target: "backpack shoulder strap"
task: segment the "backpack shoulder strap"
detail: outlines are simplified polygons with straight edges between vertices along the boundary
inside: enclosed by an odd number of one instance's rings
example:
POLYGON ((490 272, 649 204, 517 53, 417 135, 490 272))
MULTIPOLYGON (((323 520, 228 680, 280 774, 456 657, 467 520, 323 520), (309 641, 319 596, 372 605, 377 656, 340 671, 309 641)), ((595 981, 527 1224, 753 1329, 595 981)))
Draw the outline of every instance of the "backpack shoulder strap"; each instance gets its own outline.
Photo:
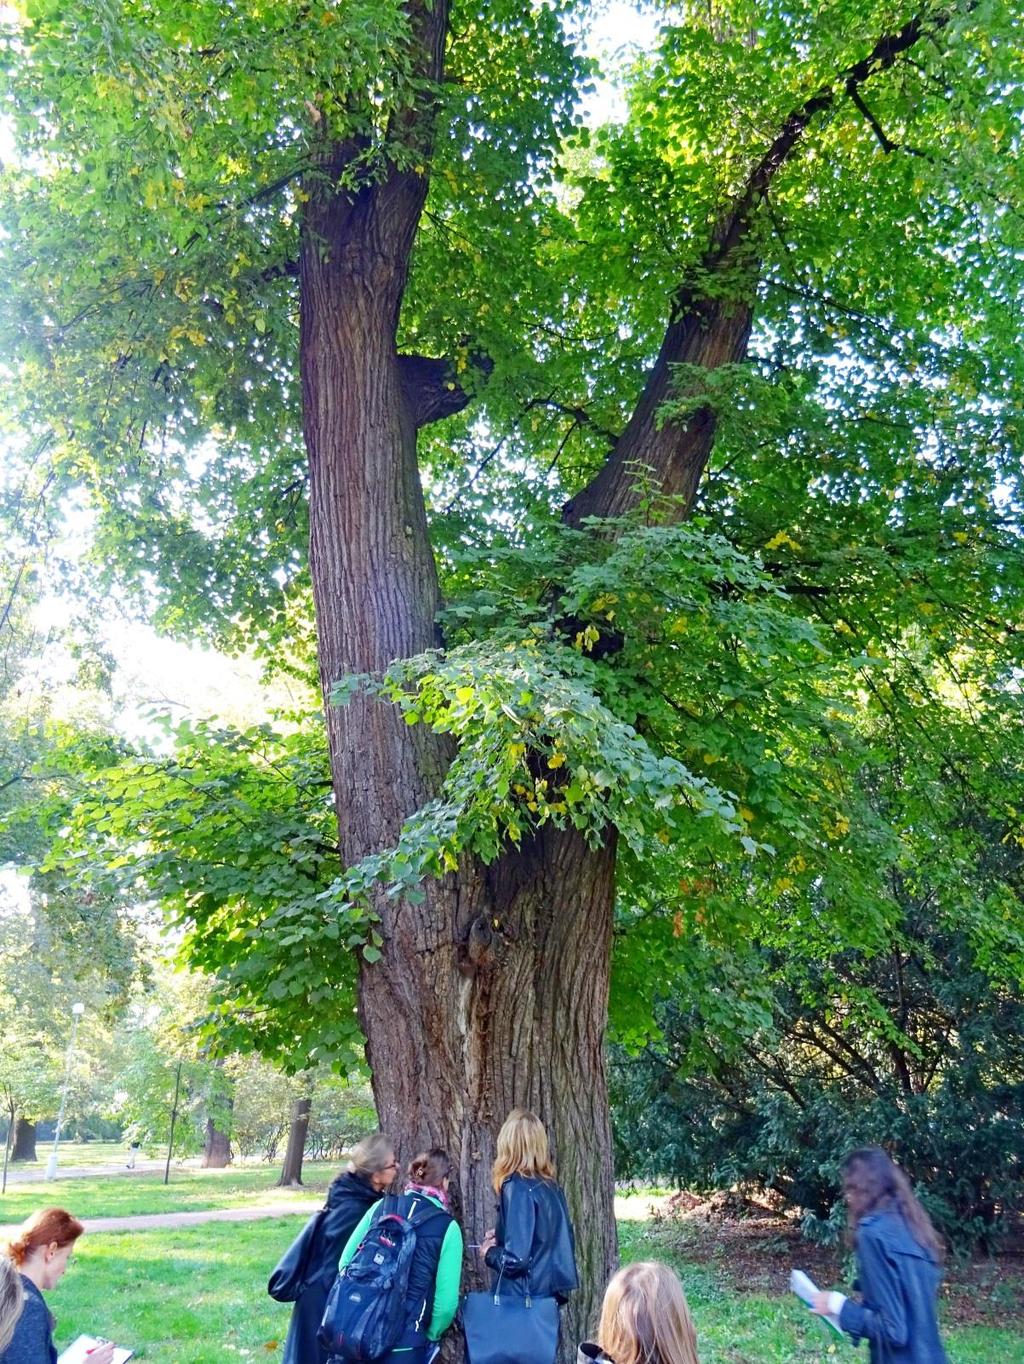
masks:
POLYGON ((451 1213, 446 1209, 435 1204, 431 1199, 423 1197, 422 1202, 422 1207, 417 1209, 410 1219, 413 1225, 417 1227, 438 1216, 445 1216, 449 1221, 454 1220, 451 1213))
POLYGON ((386 1195, 373 1205, 371 1218, 367 1229, 377 1224, 385 1215, 399 1211, 397 1206, 399 1202, 398 1198, 392 1195, 386 1195))

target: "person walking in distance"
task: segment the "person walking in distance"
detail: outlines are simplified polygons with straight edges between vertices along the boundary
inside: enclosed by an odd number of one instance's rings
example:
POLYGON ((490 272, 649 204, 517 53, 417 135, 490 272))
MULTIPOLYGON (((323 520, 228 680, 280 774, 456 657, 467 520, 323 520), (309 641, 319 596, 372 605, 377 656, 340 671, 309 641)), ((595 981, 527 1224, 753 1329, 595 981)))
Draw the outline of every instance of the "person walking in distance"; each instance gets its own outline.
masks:
POLYGON ((834 1317, 856 1344, 867 1338, 871 1364, 947 1364, 947 1356, 940 1337, 937 1318, 937 1295, 941 1274, 942 1244, 928 1216, 915 1195, 906 1176, 881 1148, 863 1148, 853 1151, 843 1163, 844 1195, 848 1212, 848 1232, 855 1251, 860 1303, 838 1292, 818 1292, 811 1306, 816 1313, 834 1317))

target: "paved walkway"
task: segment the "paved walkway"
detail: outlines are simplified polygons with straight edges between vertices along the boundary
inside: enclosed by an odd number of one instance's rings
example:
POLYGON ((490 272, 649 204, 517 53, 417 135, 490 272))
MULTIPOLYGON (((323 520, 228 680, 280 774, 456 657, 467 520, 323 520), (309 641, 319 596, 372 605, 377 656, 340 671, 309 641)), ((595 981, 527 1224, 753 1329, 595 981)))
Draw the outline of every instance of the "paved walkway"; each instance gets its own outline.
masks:
MULTIPOLYGON (((215 1221, 236 1222, 312 1213, 320 1204, 307 1199, 302 1201, 292 1200, 263 1206, 164 1213, 119 1217, 81 1219, 87 1233, 123 1231, 140 1231, 193 1226, 215 1221)), ((0 1226, 0 1239, 16 1231, 17 1224, 0 1226)))
MULTIPOLYGON (((57 1180, 72 1178, 93 1178, 117 1176, 129 1177, 135 1174, 161 1172, 165 1169, 165 1160, 140 1158, 133 1169, 128 1169, 123 1162, 80 1166, 65 1166, 58 1164, 57 1180)), ((8 1166, 7 1185, 55 1181, 46 1181, 46 1159, 41 1159, 37 1166, 12 1165, 8 1166)), ((199 1168, 198 1158, 173 1162, 172 1169, 199 1168)), ((203 1173, 217 1174, 216 1170, 203 1173)))

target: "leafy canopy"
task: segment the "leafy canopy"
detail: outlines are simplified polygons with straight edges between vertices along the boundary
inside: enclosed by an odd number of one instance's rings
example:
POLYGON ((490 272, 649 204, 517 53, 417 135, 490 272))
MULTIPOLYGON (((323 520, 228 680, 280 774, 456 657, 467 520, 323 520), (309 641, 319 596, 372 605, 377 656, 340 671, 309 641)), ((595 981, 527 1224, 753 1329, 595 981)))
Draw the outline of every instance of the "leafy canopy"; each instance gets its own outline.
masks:
MULTIPOLYGON (((377 952, 362 893, 375 879, 415 898, 419 880, 521 840, 546 821, 622 835, 620 980, 643 981, 619 1025, 636 1040, 650 1028, 652 943, 670 976, 691 951, 764 932, 785 951, 831 938, 875 951, 893 923, 883 871, 913 853, 958 865, 942 792, 953 782, 1011 838, 1020 837, 1017 752, 989 779, 986 758, 1018 715, 1021 650, 1021 351, 1016 339, 1022 265, 1020 12, 1003 3, 927 5, 919 16, 925 37, 851 89, 839 77, 905 20, 869 0, 790 5, 727 3, 665 11, 659 42, 625 73, 626 116, 583 125, 579 101, 592 74, 572 35, 587 5, 455 5, 445 86, 425 90, 410 59, 407 14, 400 4, 176 5, 138 0, 79 9, 32 3, 6 33, 7 97, 19 153, 5 170, 2 247, 12 413, 46 466, 50 496, 88 506, 98 581, 134 589, 166 629, 261 647, 276 664, 312 675, 294 269, 313 146, 324 130, 352 144, 351 183, 371 183, 410 151, 388 141, 389 116, 432 99, 440 111, 435 149, 410 168, 430 181, 398 333, 402 349, 447 356, 476 401, 420 437, 421 468, 446 601, 444 653, 395 662, 384 676, 350 682, 453 736, 456 756, 439 801, 410 819, 399 846, 337 876, 321 847, 330 811, 310 796, 327 768, 311 715, 254 736, 203 728, 180 736, 174 762, 82 763, 89 795, 58 854, 87 847, 107 866, 136 827, 147 841, 126 869, 191 925, 191 950, 266 1018, 253 1024, 262 1046, 288 1052, 316 1016, 325 1056, 340 1056, 355 1034, 347 1007, 321 1022, 328 993, 351 984, 350 945, 377 952), (692 520, 647 489, 635 519, 566 531, 558 508, 593 475, 623 427, 679 294, 750 298, 756 319, 746 362, 680 370, 660 421, 681 424, 710 407, 718 435, 692 520), (705 266, 710 238, 789 115, 830 89, 760 205, 746 250, 718 277, 705 266), (898 811, 872 795, 894 763, 914 801, 898 811), (264 747, 285 774, 266 782, 264 747), (486 384, 473 359, 482 353, 494 362, 486 384)), ((998 890, 974 908, 978 960, 1018 963, 998 924, 1015 905, 998 890)))

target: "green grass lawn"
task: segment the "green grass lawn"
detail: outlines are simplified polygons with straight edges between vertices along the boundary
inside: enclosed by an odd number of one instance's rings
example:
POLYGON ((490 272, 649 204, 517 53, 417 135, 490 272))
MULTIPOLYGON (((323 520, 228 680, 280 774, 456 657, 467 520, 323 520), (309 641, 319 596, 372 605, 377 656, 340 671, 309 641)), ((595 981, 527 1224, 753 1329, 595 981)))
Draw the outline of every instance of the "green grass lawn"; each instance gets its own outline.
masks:
MULTIPOLYGON (((57 1320, 57 1346, 63 1347, 80 1332, 99 1333, 136 1348, 140 1358, 155 1364, 221 1364, 225 1360, 271 1361, 279 1355, 291 1309, 272 1302, 264 1292, 269 1271, 302 1224, 301 1216, 238 1224, 213 1224, 171 1231, 99 1235, 83 1238, 70 1271, 49 1299, 57 1320)), ((729 1292, 714 1268, 676 1263, 685 1283, 700 1339, 702 1364, 835 1364, 844 1357, 852 1364, 863 1364, 867 1357, 828 1333, 788 1293, 748 1295, 729 1292)), ((1023 1364, 1024 1334, 992 1328, 949 1329, 946 1334, 952 1364, 1023 1364)), ((624 1259, 652 1256, 657 1245, 640 1222, 621 1225, 624 1259)))
POLYGON ((172 1170, 168 1186, 162 1184, 162 1173, 138 1172, 116 1176, 68 1178, 62 1181, 9 1185, 0 1202, 0 1224, 18 1223, 38 1207, 58 1205, 81 1217, 131 1216, 140 1214, 266 1204, 308 1197, 312 1207, 321 1202, 328 1183, 341 1167, 336 1163, 308 1163, 304 1169, 305 1188, 299 1190, 276 1188, 279 1170, 276 1166, 204 1171, 189 1168, 172 1170))

